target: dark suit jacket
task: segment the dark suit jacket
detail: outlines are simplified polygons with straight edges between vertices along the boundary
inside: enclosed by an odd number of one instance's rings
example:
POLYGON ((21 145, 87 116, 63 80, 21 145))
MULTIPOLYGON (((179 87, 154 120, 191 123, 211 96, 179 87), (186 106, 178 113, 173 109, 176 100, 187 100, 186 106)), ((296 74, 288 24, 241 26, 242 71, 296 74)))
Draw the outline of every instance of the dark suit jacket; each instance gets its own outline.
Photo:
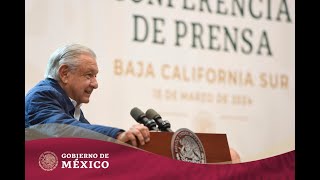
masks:
POLYGON ((90 124, 84 116, 83 112, 81 111, 80 119, 78 120, 73 117, 75 108, 68 96, 60 86, 57 81, 49 78, 46 78, 38 83, 36 86, 29 90, 25 97, 25 127, 27 127, 38 124, 52 123, 56 123, 67 124, 84 128, 95 131, 114 138, 119 131, 123 131, 122 129, 100 125, 96 125, 90 124))

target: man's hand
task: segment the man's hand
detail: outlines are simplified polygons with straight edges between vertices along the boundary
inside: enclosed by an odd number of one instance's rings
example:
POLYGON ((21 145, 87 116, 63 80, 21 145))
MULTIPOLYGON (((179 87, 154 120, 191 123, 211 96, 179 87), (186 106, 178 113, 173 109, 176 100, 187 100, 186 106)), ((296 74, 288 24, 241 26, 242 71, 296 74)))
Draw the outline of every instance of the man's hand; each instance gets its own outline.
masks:
POLYGON ((148 128, 142 124, 135 124, 128 130, 119 134, 116 138, 118 140, 123 141, 121 142, 126 142, 130 141, 132 145, 137 147, 138 145, 137 139, 138 140, 140 145, 144 145, 146 143, 150 141, 150 133, 148 128))

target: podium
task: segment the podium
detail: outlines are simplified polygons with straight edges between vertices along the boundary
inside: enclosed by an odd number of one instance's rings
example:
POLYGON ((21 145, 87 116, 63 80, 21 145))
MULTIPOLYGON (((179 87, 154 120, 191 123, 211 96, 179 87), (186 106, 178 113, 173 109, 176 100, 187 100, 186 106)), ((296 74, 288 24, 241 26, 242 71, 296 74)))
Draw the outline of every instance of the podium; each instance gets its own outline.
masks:
MULTIPOLYGON (((55 137, 79 137, 103 140, 111 142, 118 142, 115 139, 93 131, 84 128, 62 124, 48 123, 46 124, 35 125, 25 129, 25 139, 29 140, 42 138, 55 137)), ((194 133, 197 137, 201 143, 203 147, 206 159, 206 163, 231 163, 231 156, 226 134, 199 133, 194 133)), ((172 138, 177 131, 176 132, 150 131, 150 136, 151 140, 146 144, 142 146, 138 144, 138 148, 149 152, 167 157, 173 159, 173 154, 171 149, 172 143, 172 138)), ((132 145, 128 141, 127 144, 132 145)))
MULTIPOLYGON (((206 163, 230 163, 231 159, 229 147, 226 134, 199 133, 195 133, 195 134, 200 140, 203 146, 205 152, 206 158, 206 163)), ((172 132, 150 132, 150 136, 151 140, 146 144, 142 146, 139 145, 138 148, 156 154, 164 156, 169 158, 173 158, 171 150, 171 144, 172 136, 175 134, 172 132)))

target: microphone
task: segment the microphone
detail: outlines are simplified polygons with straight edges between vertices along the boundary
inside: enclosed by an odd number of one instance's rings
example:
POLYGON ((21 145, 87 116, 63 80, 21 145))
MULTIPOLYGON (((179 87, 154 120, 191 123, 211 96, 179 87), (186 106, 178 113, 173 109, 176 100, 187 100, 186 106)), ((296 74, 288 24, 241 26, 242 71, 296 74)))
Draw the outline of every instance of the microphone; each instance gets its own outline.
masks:
POLYGON ((156 122, 152 119, 148 119, 146 116, 139 108, 135 107, 131 110, 130 114, 138 123, 143 124, 147 127, 148 127, 149 130, 152 130, 159 131, 159 128, 158 130, 156 122))
POLYGON ((156 123, 161 131, 172 132, 174 132, 169 128, 171 127, 170 123, 166 120, 162 120, 161 116, 154 110, 152 109, 148 109, 146 112, 146 114, 147 118, 152 119, 154 119, 156 123))

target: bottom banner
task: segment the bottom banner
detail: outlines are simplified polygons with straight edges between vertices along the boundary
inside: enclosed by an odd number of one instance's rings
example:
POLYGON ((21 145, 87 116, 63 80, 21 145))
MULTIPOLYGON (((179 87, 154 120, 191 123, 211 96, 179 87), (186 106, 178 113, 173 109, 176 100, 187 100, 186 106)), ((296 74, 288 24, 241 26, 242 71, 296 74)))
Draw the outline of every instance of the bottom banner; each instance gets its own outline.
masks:
POLYGON ((291 151, 277 156, 250 162, 233 164, 203 164, 191 163, 172 159, 155 154, 136 148, 117 143, 94 139, 82 138, 61 137, 55 138, 51 137, 49 138, 35 139, 25 141, 25 179, 28 180, 51 180, 75 179, 79 180, 126 179, 166 179, 170 178, 179 179, 295 179, 295 151, 291 151))

